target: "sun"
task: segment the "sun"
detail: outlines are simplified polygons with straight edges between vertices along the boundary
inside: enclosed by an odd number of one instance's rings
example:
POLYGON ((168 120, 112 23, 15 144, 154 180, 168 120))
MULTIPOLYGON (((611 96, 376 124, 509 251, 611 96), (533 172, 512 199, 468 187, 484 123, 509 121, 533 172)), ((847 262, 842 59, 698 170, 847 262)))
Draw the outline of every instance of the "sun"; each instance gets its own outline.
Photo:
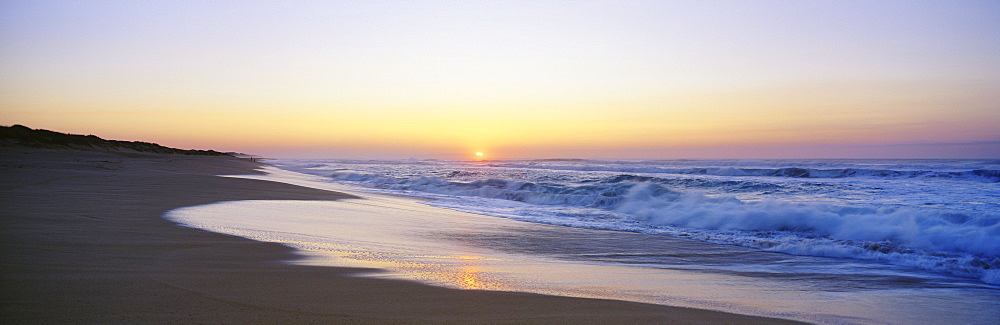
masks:
POLYGON ((482 157, 485 155, 481 152, 477 152, 474 154, 478 157, 482 157))

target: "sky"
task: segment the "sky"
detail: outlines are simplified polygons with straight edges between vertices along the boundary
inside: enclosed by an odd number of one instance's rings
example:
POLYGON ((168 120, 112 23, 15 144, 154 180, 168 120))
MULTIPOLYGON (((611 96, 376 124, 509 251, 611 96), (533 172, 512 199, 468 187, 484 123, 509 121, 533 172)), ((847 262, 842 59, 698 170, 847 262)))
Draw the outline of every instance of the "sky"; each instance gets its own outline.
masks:
POLYGON ((1000 158, 1000 1, 772 1, 85 1, 0 1, 0 125, 18 125, 120 140, 141 140, 174 147, 243 152, 282 158, 382 158, 463 159, 482 151, 488 158, 613 158, 630 159, 729 158, 1000 158))

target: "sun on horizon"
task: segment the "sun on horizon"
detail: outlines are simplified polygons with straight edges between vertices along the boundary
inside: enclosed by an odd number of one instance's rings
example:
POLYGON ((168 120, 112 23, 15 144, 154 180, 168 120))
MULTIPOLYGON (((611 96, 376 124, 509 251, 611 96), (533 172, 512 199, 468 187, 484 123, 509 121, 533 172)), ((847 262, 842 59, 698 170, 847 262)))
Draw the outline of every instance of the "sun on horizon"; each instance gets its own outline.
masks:
POLYGON ((442 2, 338 1, 254 2, 225 0, 206 2, 139 1, 126 7, 115 1, 0 1, 0 123, 126 140, 140 140, 172 147, 251 153, 284 158, 403 159, 486 159, 468 149, 490 150, 491 159, 536 159, 572 157, 596 159, 965 158, 1000 159, 1000 58, 1000 1, 918 2, 898 1, 790 3, 786 1, 635 1, 619 2, 529 1, 442 2))
POLYGON ((479 158, 485 157, 484 156, 483 152, 477 152, 476 151, 475 156, 479 158))

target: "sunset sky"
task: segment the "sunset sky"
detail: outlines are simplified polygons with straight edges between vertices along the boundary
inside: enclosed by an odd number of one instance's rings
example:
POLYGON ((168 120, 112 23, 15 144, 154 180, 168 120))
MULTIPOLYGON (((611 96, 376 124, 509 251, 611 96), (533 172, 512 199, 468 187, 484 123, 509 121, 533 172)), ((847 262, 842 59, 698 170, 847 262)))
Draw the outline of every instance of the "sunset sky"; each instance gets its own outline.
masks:
POLYGON ((198 1, 0 1, 0 125, 14 124, 113 139, 150 141, 174 147, 246 152, 276 157, 357 158, 467 158, 480 151, 493 158, 1000 158, 1000 1, 198 1))

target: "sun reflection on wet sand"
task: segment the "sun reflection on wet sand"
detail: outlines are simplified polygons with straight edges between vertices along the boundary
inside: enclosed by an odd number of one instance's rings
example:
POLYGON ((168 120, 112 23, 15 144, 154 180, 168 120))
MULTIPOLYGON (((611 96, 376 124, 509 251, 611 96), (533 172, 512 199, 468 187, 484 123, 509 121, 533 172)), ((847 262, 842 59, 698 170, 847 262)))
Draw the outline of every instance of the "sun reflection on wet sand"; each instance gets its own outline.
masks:
POLYGON ((395 256, 394 267, 404 273, 416 275, 422 281, 434 282, 444 286, 466 290, 503 290, 509 286, 507 281, 488 271, 488 268, 483 265, 483 256, 456 255, 454 256, 395 256))
POLYGON ((459 270, 459 277, 460 279, 459 284, 462 289, 473 290, 481 290, 486 289, 486 284, 481 277, 482 269, 477 263, 478 257, 460 257, 458 258, 462 259, 462 264, 459 270))
POLYGON ((418 281, 434 283, 443 286, 466 290, 509 290, 509 280, 504 279, 494 272, 489 272, 487 267, 482 264, 486 258, 474 255, 421 255, 395 254, 380 252, 363 252, 326 247, 324 256, 336 255, 341 264, 346 262, 352 266, 389 270, 394 272, 384 272, 360 274, 358 276, 382 276, 411 278, 418 281))

